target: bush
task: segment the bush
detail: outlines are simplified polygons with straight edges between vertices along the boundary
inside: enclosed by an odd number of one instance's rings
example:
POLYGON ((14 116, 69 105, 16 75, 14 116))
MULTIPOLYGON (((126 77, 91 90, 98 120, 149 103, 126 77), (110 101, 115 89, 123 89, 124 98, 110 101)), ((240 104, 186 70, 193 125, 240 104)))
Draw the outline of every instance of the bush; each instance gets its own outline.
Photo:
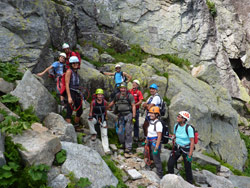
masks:
POLYGON ((5 62, 7 63, 0 62, 0 77, 2 78, 6 81, 10 82, 14 82, 15 80, 19 80, 21 79, 23 75, 22 73, 18 71, 18 63, 13 63, 5 62))
POLYGON ((206 3, 208 7, 210 13, 214 18, 216 16, 217 12, 215 5, 215 3, 209 0, 206 0, 206 3))

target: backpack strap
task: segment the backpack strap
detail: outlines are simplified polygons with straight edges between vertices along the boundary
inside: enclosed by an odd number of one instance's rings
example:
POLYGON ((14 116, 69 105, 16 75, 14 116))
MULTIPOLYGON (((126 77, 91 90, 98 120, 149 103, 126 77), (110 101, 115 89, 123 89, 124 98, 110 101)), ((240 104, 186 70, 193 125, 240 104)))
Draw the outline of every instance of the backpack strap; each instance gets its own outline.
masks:
POLYGON ((176 136, 176 132, 179 125, 179 123, 177 123, 175 127, 175 134, 176 136))
POLYGON ((157 122, 160 122, 159 118, 155 123, 154 121, 154 131, 156 131, 156 126, 157 122))

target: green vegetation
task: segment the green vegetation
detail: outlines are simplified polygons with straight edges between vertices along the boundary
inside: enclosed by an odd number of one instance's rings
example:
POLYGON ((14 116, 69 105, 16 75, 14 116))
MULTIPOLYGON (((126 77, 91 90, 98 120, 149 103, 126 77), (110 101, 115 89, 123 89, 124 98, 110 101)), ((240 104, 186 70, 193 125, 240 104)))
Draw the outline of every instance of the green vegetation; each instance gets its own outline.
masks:
POLYGON ((66 150, 63 150, 63 149, 57 153, 54 161, 54 164, 58 166, 63 164, 65 162, 66 158, 66 150))
POLYGON ((244 170, 243 174, 246 176, 249 176, 250 178, 250 137, 241 133, 240 132, 241 140, 242 138, 245 142, 248 153, 248 157, 244 166, 244 170))
POLYGON ((86 134, 84 133, 77 133, 77 143, 79 144, 83 144, 82 137, 86 136, 86 134))
POLYGON ((170 106, 171 102, 171 99, 168 98, 164 96, 163 99, 163 101, 165 101, 167 106, 170 106))
POLYGON ((119 140, 118 136, 116 132, 116 129, 114 128, 109 128, 108 130, 108 134, 109 144, 115 144, 117 148, 121 148, 121 145, 119 144, 119 140))
POLYGON ((166 175, 167 173, 167 161, 163 161, 162 163, 163 175, 166 175))
POLYGON ((70 181, 68 184, 67 188, 85 188, 91 185, 91 183, 88 178, 83 178, 81 177, 78 181, 75 177, 74 173, 72 172, 71 172, 67 175, 65 176, 68 177, 70 181))
POLYGON ((117 167, 116 166, 110 156, 104 156, 102 157, 103 159, 106 163, 114 175, 118 180, 117 188, 127 188, 128 186, 123 182, 122 177, 125 175, 123 171, 117 167))
POLYGON ((23 75, 22 73, 18 71, 18 63, 13 63, 5 62, 7 63, 0 62, 0 77, 2 78, 6 81, 10 82, 14 82, 15 80, 19 80, 21 79, 23 75))
POLYGON ((6 151, 4 153, 6 160, 7 164, 1 167, 0 170, 0 187, 7 188, 17 188, 15 187, 24 188, 29 188, 46 187, 47 177, 47 172, 49 171, 49 167, 43 164, 37 165, 27 166, 25 167, 21 162, 21 157, 18 151, 18 149, 22 149, 23 148, 19 145, 12 142, 11 137, 7 136, 6 135, 5 142, 5 147, 6 151))
POLYGON ((179 58, 177 55, 171 54, 162 54, 164 55, 156 56, 155 57, 160 59, 169 61, 169 62, 174 64, 179 67, 182 68, 183 66, 184 65, 188 67, 192 64, 186 59, 179 58))
POLYGON ((217 172, 216 166, 210 165, 209 164, 205 165, 201 165, 198 163, 193 161, 192 164, 192 168, 193 170, 197 169, 202 170, 207 170, 213 173, 214 174, 218 173, 217 172))
POLYGON ((209 0, 206 0, 206 3, 208 7, 210 13, 214 18, 216 16, 217 12, 215 5, 215 3, 209 0))
POLYGON ((23 111, 18 103, 18 98, 9 94, 1 96, 0 98, 0 102, 4 103, 9 109, 15 113, 20 117, 19 119, 15 117, 7 115, 7 114, 4 110, 0 110, 0 111, 4 116, 5 120, 0 123, 0 128, 2 131, 3 132, 14 134, 18 134, 22 133, 23 130, 29 129, 34 122, 39 122, 39 120, 37 116, 34 113, 33 107, 29 107, 28 109, 24 110, 23 111))

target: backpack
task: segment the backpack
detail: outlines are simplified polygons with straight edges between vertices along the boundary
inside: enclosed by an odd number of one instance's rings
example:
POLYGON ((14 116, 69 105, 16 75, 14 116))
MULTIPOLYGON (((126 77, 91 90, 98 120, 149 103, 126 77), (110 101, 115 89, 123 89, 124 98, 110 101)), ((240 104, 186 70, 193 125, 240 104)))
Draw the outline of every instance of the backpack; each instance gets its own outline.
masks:
MULTIPOLYGON (((198 142, 198 136, 199 136, 198 132, 191 124, 187 124, 186 129, 186 133, 188 136, 189 138, 188 131, 188 127, 191 126, 194 132, 194 144, 197 144, 198 142)), ((175 134, 179 125, 178 123, 175 128, 175 134)))
POLYGON ((76 56, 79 60, 79 64, 78 69, 80 69, 81 62, 81 58, 79 52, 75 52, 71 51, 70 53, 70 57, 66 59, 66 68, 69 69, 69 58, 72 56, 76 56), (72 53, 75 53, 75 55, 72 55, 72 53))
MULTIPOLYGON (((105 113, 99 114, 95 114, 96 116, 97 121, 99 116, 100 119, 101 117, 102 123, 105 119, 106 113, 106 109, 105 112, 105 113)), ((104 98, 102 104, 104 105, 102 106, 98 106, 100 107, 100 111, 103 110, 101 108, 104 107, 106 107, 108 103, 107 102, 104 98)), ((94 107, 95 107, 97 102, 96 99, 91 100, 93 101, 93 114, 94 112, 94 107)))
MULTIPOLYGON (((64 72, 62 76, 57 77, 57 88, 61 96, 62 95, 63 95, 66 90, 65 78, 66 72, 64 72)), ((72 71, 71 68, 70 70, 72 71)))
MULTIPOLYGON (((127 81, 127 77, 123 75, 123 71, 120 72, 124 83, 125 82, 127 81)), ((118 72, 115 72, 114 79, 115 81, 115 77, 117 73, 118 72)))
MULTIPOLYGON (((115 96, 117 96, 117 100, 115 102, 115 107, 114 114, 118 114, 119 113, 118 108, 118 106, 116 102, 120 100, 121 93, 120 92, 115 96)), ((131 96, 131 93, 127 91, 126 94, 126 99, 128 103, 130 106, 130 110, 131 112, 132 108, 130 104, 131 104, 131 102, 129 98, 129 93, 131 96)))
MULTIPOLYGON (((162 99, 158 93, 157 92, 155 96, 159 96, 160 98, 160 102, 161 100, 160 104, 159 109, 160 107, 160 116, 165 116, 166 112, 166 106, 167 106, 164 100, 162 99)), ((153 99, 152 97, 152 99, 151 102, 153 99)))
POLYGON ((165 121, 161 120, 157 120, 154 124, 154 131, 156 131, 156 124, 157 122, 161 122, 163 127, 162 130, 162 134, 161 143, 163 144, 167 144, 169 140, 169 130, 167 124, 166 125, 165 121))

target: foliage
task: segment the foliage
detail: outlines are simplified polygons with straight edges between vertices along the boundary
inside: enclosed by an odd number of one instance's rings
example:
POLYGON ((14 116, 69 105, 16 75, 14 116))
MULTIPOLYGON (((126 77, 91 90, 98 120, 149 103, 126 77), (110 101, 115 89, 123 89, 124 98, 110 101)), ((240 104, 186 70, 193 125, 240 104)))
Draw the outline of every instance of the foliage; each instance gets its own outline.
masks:
POLYGON ((245 142, 246 147, 248 152, 248 157, 246 162, 244 166, 244 173, 242 173, 246 176, 249 176, 250 178, 250 137, 241 133, 240 132, 241 140, 242 138, 245 142))
POLYGON ((70 181, 68 184, 67 188, 83 188, 87 187, 91 185, 91 183, 88 178, 83 178, 81 177, 78 181, 75 177, 74 173, 72 172, 71 172, 67 175, 65 176, 68 177, 70 181))
POLYGON ((122 177, 124 176, 124 172, 115 165, 110 156, 104 156, 102 157, 103 159, 106 163, 114 175, 118 180, 117 188, 124 188, 129 187, 123 182, 122 177))
POLYGON ((21 162, 21 158, 18 149, 23 149, 21 145, 15 144, 12 142, 11 137, 7 136, 5 138, 5 150, 4 154, 7 162, 7 164, 1 167, 0 170, 0 187, 7 188, 7 187, 14 188, 18 187, 21 188, 29 188, 46 187, 47 177, 47 173, 49 169, 49 167, 43 164, 38 165, 28 166, 25 167, 21 162))
POLYGON ((137 156, 142 159, 144 159, 144 153, 140 152, 141 153, 137 153, 137 156))
POLYGON ((216 16, 217 12, 215 5, 215 3, 209 0, 206 0, 206 3, 208 7, 210 13, 214 18, 216 16))
POLYGON ((167 174, 167 161, 166 160, 162 162, 163 175, 167 174))
POLYGON ((55 159, 54 164, 57 165, 61 165, 65 162, 66 158, 66 150, 63 150, 63 149, 57 153, 55 159))
POLYGON ((50 92, 51 94, 57 102, 59 105, 61 103, 60 98, 56 91, 52 91, 50 92))
POLYGON ((163 60, 167 60, 171 63, 172 63, 181 68, 184 66, 182 65, 185 65, 189 67, 191 64, 187 59, 183 59, 178 57, 177 55, 173 54, 164 54, 159 56, 154 56, 156 57, 163 60))
POLYGON ((214 174, 218 173, 217 172, 216 166, 210 165, 209 164, 205 165, 201 165, 198 163, 193 161, 192 164, 192 168, 193 170, 197 169, 202 170, 207 170, 213 173, 214 174))
POLYGON ((18 71, 18 63, 13 63, 5 62, 7 63, 0 62, 0 77, 2 78, 6 81, 10 82, 14 82, 15 80, 19 80, 21 79, 23 75, 22 73, 18 71))
POLYGON ((138 188, 147 188, 145 186, 139 185, 138 184, 138 188))
POLYGON ((16 97, 11 95, 11 94, 7 94, 2 96, 1 95, 0 102, 5 104, 10 110, 15 110, 15 109, 18 104, 19 99, 16 97))
POLYGON ((208 156, 216 160, 222 164, 220 165, 222 165, 230 169, 233 173, 233 174, 241 176, 245 176, 243 175, 245 174, 240 171, 236 169, 235 169, 230 165, 223 160, 222 160, 217 156, 215 154, 203 152, 203 154, 208 156))
POLYGON ((116 133, 116 129, 114 128, 109 128, 108 131, 108 135, 109 143, 111 144, 115 144, 116 146, 116 147, 120 148, 121 146, 119 143, 119 139, 116 133))
POLYGON ((171 99, 170 99, 165 96, 163 97, 163 101, 165 101, 167 106, 170 106, 171 102, 171 99))
POLYGON ((77 133, 77 143, 79 144, 83 144, 82 137, 87 135, 84 133, 77 133))

